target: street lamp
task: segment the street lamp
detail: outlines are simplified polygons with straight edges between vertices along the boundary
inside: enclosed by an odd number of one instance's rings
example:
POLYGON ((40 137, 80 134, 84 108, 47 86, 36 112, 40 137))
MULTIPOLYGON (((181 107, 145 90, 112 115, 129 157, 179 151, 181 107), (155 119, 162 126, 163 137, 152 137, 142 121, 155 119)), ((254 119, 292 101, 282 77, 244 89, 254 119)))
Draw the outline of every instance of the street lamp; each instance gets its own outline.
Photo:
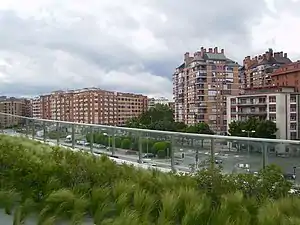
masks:
MULTIPOLYGON (((247 137, 249 138, 250 136, 250 133, 255 133, 255 130, 242 130, 242 132, 247 133, 247 137)), ((249 139, 248 140, 247 143, 248 141, 247 145, 249 146, 247 146, 248 152, 249 155, 250 151, 250 146, 249 139)))

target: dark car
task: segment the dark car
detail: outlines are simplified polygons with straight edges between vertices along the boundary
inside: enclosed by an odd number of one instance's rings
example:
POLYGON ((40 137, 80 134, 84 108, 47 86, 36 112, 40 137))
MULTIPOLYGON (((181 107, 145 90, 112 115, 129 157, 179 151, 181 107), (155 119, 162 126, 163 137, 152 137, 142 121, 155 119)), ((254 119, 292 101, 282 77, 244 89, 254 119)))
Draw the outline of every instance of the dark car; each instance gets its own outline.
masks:
POLYGON ((215 158, 215 164, 222 164, 223 162, 224 161, 220 158, 215 158))
POLYGON ((294 180, 292 181, 296 180, 296 176, 297 175, 288 173, 283 175, 286 180, 294 180))
POLYGON ((156 156, 152 153, 148 153, 144 154, 142 158, 153 158, 156 156))

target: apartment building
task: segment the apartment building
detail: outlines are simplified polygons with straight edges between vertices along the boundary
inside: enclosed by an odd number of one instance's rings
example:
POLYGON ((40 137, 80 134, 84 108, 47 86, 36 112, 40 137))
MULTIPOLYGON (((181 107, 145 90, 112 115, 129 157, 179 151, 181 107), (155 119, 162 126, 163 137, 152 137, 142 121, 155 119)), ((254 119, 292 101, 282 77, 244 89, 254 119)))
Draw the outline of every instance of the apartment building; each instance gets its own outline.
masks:
POLYGON ((274 71, 271 76, 273 85, 278 86, 294 86, 296 92, 300 92, 300 61, 298 61, 293 63, 287 64, 274 71))
MULTIPOLYGON (((31 115, 30 105, 30 101, 26 99, 19 99, 11 97, 1 96, 0 99, 0 112, 9 114, 14 115, 25 116, 30 117, 31 115)), ((0 115, 0 126, 1 128, 10 127, 23 123, 24 121, 23 119, 17 118, 12 116, 0 115)))
POLYGON ((208 51, 202 47, 200 51, 195 52, 192 56, 188 53, 185 53, 184 57, 184 61, 175 71, 173 75, 173 93, 175 104, 175 120, 179 122, 183 122, 190 125, 200 122, 204 122, 208 123, 213 131, 220 134, 224 134, 227 132, 226 101, 226 97, 232 95, 238 95, 240 83, 239 74, 239 65, 235 62, 227 58, 222 48, 219 52, 217 47, 208 49, 208 51))
POLYGON ((291 140, 299 139, 300 137, 299 115, 300 97, 299 93, 296 93, 294 87, 273 87, 275 86, 267 88, 258 88, 252 93, 246 93, 245 95, 231 96, 227 98, 227 121, 228 125, 233 121, 242 121, 247 120, 250 116, 253 117, 254 116, 263 119, 274 121, 276 123, 278 130, 276 137, 282 139, 293 139, 291 140))
POLYGON ((279 52, 274 52, 271 48, 263 54, 253 57, 247 56, 243 61, 243 66, 241 69, 241 73, 244 73, 244 85, 243 83, 244 88, 252 88, 264 86, 268 86, 272 85, 272 78, 271 74, 277 69, 286 64, 292 63, 292 61, 288 58, 287 53, 279 52))
POLYGON ((142 113, 148 109, 148 105, 147 96, 129 93, 125 93, 109 91, 96 88, 85 88, 85 89, 65 91, 57 91, 47 95, 40 96, 40 106, 41 118, 84 123, 99 124, 116 125, 121 126, 125 124, 128 119, 139 116, 142 113))
POLYGON ((168 105, 170 101, 168 101, 170 100, 164 97, 159 97, 161 98, 149 98, 148 101, 148 108, 152 108, 153 107, 157 104, 159 104, 168 105))
POLYGON ((31 104, 32 117, 35 118, 41 118, 41 101, 40 97, 36 97, 30 100, 31 104))

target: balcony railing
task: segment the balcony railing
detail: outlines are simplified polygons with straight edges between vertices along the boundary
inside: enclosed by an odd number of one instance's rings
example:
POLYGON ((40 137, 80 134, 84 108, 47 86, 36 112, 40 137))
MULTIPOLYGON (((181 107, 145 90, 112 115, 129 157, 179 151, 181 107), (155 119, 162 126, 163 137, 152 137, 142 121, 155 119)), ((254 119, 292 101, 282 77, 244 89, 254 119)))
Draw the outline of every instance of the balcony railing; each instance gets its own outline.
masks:
MULTIPOLYGON (((106 155, 110 157, 118 163, 126 163, 148 168, 156 168, 165 171, 192 172, 198 169, 209 167, 216 167, 221 166, 224 173, 254 173, 272 163, 280 166, 285 173, 293 173, 298 166, 300 157, 300 141, 283 140, 279 139, 249 138, 246 132, 244 137, 213 135, 184 133, 141 129, 93 124, 74 123, 70 122, 31 118, 0 113, 2 117, 11 118, 9 117, 20 118, 22 122, 18 126, 8 127, 2 127, 2 132, 9 135, 22 136, 37 140, 53 145, 59 145, 75 149, 80 149, 98 155, 106 155), (161 144, 154 144, 158 142, 164 142, 161 144), (242 165, 248 165, 244 168, 242 165)), ((215 124, 216 128, 220 125, 215 124)))

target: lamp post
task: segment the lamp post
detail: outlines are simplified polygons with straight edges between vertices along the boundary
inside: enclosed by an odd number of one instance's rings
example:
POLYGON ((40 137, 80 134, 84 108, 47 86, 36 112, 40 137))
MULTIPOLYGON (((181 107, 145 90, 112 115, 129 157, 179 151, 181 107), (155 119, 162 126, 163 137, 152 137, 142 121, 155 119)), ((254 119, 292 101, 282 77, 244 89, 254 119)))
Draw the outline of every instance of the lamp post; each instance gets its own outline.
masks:
MULTIPOLYGON (((242 132, 247 133, 247 137, 249 138, 250 137, 250 133, 255 133, 255 130, 242 130, 242 132)), ((247 144, 248 155, 249 153, 250 155, 250 146, 249 139, 248 138, 247 144)))

